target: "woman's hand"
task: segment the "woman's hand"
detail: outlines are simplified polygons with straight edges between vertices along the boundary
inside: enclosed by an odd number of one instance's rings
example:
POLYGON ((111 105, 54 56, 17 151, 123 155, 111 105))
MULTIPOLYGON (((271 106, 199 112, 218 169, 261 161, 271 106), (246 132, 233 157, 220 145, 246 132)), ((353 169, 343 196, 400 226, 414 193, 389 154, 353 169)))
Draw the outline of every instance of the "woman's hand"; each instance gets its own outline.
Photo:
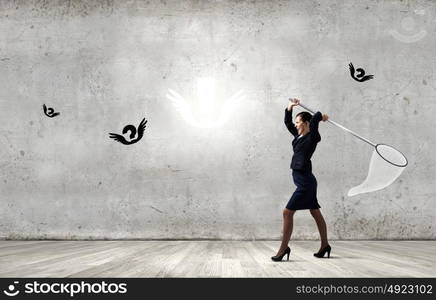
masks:
POLYGON ((322 121, 324 121, 324 122, 328 120, 328 118, 329 118, 327 114, 323 114, 322 117, 322 121))
POLYGON ((289 98, 290 104, 290 105, 294 106, 298 106, 300 102, 300 100, 296 98, 289 98))
POLYGON ((300 100, 296 98, 289 98, 288 110, 290 111, 294 106, 298 106, 300 102, 300 100))

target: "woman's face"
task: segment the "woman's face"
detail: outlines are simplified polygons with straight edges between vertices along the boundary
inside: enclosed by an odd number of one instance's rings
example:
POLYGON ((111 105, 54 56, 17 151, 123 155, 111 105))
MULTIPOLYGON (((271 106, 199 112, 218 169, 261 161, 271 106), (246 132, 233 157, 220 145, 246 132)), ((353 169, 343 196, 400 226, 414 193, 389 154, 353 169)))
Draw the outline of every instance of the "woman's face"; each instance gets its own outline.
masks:
POLYGON ((302 132, 304 132, 308 125, 306 124, 309 122, 304 122, 302 121, 300 116, 297 116, 295 122, 295 127, 297 128, 298 134, 302 134, 302 132))

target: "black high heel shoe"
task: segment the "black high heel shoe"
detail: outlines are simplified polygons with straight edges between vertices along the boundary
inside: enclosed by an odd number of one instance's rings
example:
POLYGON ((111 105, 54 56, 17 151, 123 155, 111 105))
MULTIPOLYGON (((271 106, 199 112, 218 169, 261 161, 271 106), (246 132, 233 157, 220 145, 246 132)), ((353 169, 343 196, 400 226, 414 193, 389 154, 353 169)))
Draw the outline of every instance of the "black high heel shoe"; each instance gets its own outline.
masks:
POLYGON ((279 255, 271 257, 272 260, 275 261, 281 261, 286 254, 287 254, 287 259, 289 262, 289 258, 290 252, 291 251, 289 247, 287 247, 287 248, 282 255, 279 255))
POLYGON ((325 254, 326 253, 327 253, 327 257, 330 258, 331 247, 332 246, 328 245, 322 249, 317 253, 314 253, 314 256, 319 258, 323 258, 325 254))

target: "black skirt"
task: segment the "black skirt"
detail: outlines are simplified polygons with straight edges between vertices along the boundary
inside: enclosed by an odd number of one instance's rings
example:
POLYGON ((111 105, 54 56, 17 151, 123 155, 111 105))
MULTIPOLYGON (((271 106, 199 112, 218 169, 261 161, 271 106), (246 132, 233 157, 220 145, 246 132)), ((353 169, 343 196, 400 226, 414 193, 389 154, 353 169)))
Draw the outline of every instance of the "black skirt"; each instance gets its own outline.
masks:
POLYGON ((292 170, 292 174, 293 180, 297 188, 294 192, 286 206, 287 209, 293 210, 312 209, 316 209, 320 208, 317 199, 317 181, 314 175, 309 171, 292 170))

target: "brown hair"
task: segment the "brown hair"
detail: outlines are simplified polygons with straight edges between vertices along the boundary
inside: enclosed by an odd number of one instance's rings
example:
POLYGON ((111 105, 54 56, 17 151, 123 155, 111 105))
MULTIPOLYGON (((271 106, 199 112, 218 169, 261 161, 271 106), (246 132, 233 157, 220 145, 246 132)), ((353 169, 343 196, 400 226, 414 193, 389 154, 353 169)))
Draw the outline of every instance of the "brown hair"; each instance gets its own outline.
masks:
POLYGON ((313 116, 309 113, 305 111, 299 113, 295 116, 297 117, 300 116, 302 122, 310 121, 312 117, 313 116))

